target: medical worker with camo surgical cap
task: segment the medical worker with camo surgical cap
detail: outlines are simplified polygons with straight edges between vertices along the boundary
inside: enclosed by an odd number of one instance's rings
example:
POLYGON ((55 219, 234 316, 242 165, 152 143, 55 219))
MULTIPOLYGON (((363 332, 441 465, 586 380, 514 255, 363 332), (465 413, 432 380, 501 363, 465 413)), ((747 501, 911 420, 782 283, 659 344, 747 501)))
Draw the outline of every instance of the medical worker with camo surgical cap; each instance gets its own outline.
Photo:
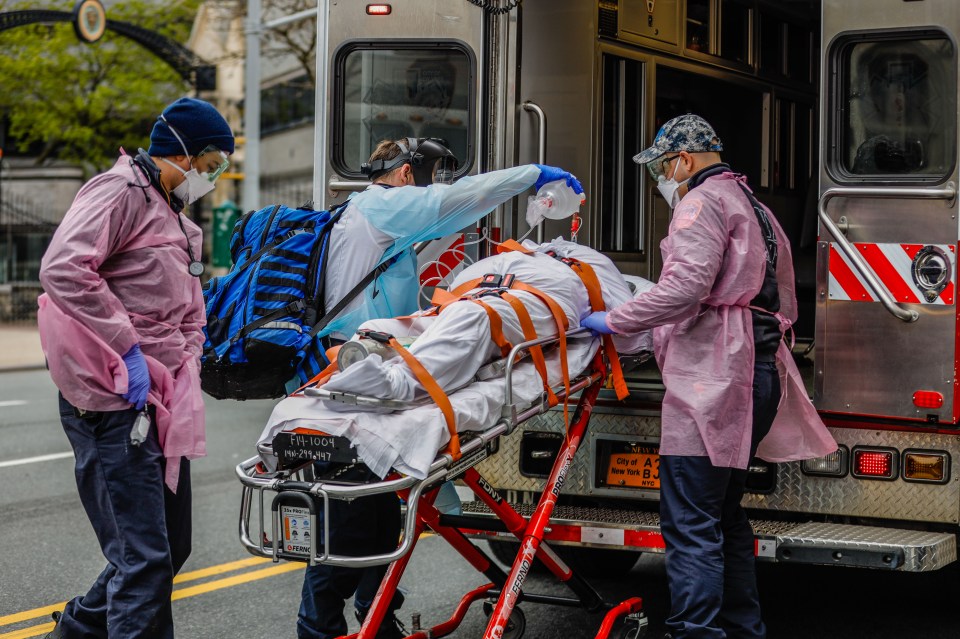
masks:
POLYGON ((671 639, 763 638, 767 633, 761 617, 755 574, 753 532, 741 505, 748 465, 754 455, 775 463, 831 454, 837 447, 810 402, 783 334, 797 317, 790 244, 772 212, 753 197, 745 178, 720 161, 721 141, 707 121, 690 113, 667 121, 659 131, 652 146, 635 156, 633 161, 646 166, 673 211, 667 237, 660 243, 664 266, 656 286, 611 311, 591 314, 582 324, 599 333, 627 334, 654 328, 654 350, 666 390, 662 406, 660 457, 661 529, 666 545, 666 565, 671 597, 671 614, 666 623, 671 639))
POLYGON ((185 97, 167 106, 154 124, 148 150, 131 155, 122 153, 112 168, 83 185, 59 226, 42 260, 40 277, 45 293, 40 298, 38 319, 42 345, 54 383, 58 386, 61 422, 75 454, 75 472, 81 500, 108 563, 86 594, 70 599, 62 613, 54 613, 55 627, 48 637, 69 639, 83 637, 172 638, 171 592, 173 578, 189 556, 191 541, 191 488, 189 460, 205 455, 204 409, 198 376, 205 315, 200 280, 201 229, 182 213, 185 207, 212 191, 234 148, 234 137, 226 121, 210 103, 185 97))

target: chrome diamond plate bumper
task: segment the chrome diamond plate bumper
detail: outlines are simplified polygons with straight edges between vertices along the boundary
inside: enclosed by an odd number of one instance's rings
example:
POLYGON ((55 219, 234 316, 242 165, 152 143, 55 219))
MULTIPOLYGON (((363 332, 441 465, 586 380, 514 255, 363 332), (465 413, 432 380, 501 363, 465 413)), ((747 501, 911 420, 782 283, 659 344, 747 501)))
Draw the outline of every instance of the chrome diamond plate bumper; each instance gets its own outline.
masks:
MULTIPOLYGON (((953 524, 960 524, 960 435, 946 434, 835 428, 831 431, 836 440, 850 449, 857 445, 891 447, 901 451, 908 449, 928 449, 946 451, 950 456, 950 481, 944 485, 857 479, 849 475, 839 478, 813 477, 802 473, 799 463, 778 464, 775 491, 767 495, 747 494, 743 506, 756 510, 953 524)), ((586 496, 609 496, 624 499, 658 501, 657 491, 642 491, 634 489, 598 489, 594 484, 594 459, 597 440, 608 436, 621 439, 625 437, 654 441, 659 440, 659 415, 636 411, 632 414, 611 413, 599 409, 594 412, 585 443, 571 465, 564 487, 564 494, 586 496)), ((540 492, 543 480, 520 475, 519 468, 521 430, 563 432, 562 412, 552 411, 526 422, 512 436, 500 438, 500 452, 478 466, 479 472, 497 489, 540 492)))
MULTIPOLYGON (((935 571, 957 559, 957 538, 954 534, 824 523, 803 523, 762 520, 751 520, 757 540, 757 555, 762 560, 784 562, 864 567, 911 572, 935 571)), ((597 547, 611 547, 608 543, 596 543, 604 536, 597 533, 601 530, 617 531, 618 535, 607 535, 607 539, 619 539, 623 545, 649 552, 662 552, 662 540, 651 543, 650 536, 627 535, 627 531, 660 535, 659 518, 656 513, 619 508, 602 508, 557 505, 546 534, 547 540, 560 545, 572 544, 597 547), (572 535, 570 529, 581 529, 582 533, 572 535)), ((464 503, 463 515, 494 518, 489 510, 480 502, 464 503)), ((515 510, 528 517, 535 507, 531 504, 516 504, 515 510)), ((482 535, 488 540, 514 539, 510 534, 482 535)))

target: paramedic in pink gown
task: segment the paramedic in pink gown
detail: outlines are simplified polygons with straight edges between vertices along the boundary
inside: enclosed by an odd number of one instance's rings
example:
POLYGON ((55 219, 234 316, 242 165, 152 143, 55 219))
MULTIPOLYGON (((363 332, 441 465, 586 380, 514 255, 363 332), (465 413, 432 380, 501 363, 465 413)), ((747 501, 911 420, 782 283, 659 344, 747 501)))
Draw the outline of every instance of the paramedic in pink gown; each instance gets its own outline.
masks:
POLYGON ((627 334, 654 328, 654 349, 666 389, 662 406, 661 465, 661 528, 666 544, 666 562, 672 610, 667 625, 673 639, 765 638, 756 585, 753 532, 741 505, 749 460, 755 455, 776 462, 823 456, 837 448, 809 400, 782 332, 797 317, 790 247, 774 215, 753 197, 744 178, 720 161, 721 142, 710 125, 697 115, 682 115, 663 124, 652 145, 633 159, 649 167, 673 212, 668 235, 662 242, 663 269, 655 287, 607 313, 595 313, 582 323, 598 332, 627 334))
POLYGON ((69 601, 62 613, 54 613, 56 625, 49 637, 173 638, 170 594, 173 578, 189 555, 191 531, 191 486, 188 460, 205 455, 204 411, 199 382, 199 366, 205 317, 200 278, 201 229, 183 214, 182 209, 212 190, 234 149, 234 137, 226 121, 213 106, 201 100, 182 98, 169 105, 152 127, 150 150, 120 157, 112 168, 84 184, 57 230, 42 260, 40 278, 46 293, 39 298, 39 332, 51 375, 60 392, 60 419, 75 453, 78 491, 108 564, 87 593, 69 601))

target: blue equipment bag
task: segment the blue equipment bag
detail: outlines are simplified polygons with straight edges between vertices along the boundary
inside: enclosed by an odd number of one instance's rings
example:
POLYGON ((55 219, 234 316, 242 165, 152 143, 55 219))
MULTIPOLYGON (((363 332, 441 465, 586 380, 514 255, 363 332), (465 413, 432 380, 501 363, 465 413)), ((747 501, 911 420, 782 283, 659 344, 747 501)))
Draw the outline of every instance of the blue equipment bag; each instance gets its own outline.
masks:
POLYGON ((238 221, 231 238, 230 250, 234 265, 226 275, 211 279, 203 289, 207 318, 201 370, 202 389, 217 399, 261 399, 282 397, 285 393, 285 383, 295 375, 300 364, 308 357, 318 360, 321 369, 327 363, 315 336, 335 313, 325 313, 323 287, 330 232, 345 207, 346 202, 328 211, 316 211, 309 208, 294 209, 278 204, 247 213, 238 221))

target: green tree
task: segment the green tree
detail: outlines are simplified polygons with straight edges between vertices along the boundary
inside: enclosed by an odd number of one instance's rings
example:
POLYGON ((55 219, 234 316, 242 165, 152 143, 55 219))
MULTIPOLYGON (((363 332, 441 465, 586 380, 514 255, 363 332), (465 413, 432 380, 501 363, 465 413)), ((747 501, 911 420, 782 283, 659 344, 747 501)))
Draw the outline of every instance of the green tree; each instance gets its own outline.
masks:
MULTIPOLYGON (((6 114, 9 124, 8 139, 15 140, 20 151, 40 147, 38 163, 53 158, 79 163, 92 173, 112 166, 120 146, 130 151, 147 145, 152 124, 163 107, 177 97, 189 94, 191 89, 168 64, 135 42, 109 31, 95 44, 82 43, 76 36, 70 22, 48 25, 30 25, 0 32, 0 114, 6 114)), ((125 0, 107 4, 107 19, 128 22, 159 33, 176 42, 185 43, 201 0, 125 0)), ((0 0, 0 12, 37 8, 71 11, 74 1, 25 2, 0 0)))

